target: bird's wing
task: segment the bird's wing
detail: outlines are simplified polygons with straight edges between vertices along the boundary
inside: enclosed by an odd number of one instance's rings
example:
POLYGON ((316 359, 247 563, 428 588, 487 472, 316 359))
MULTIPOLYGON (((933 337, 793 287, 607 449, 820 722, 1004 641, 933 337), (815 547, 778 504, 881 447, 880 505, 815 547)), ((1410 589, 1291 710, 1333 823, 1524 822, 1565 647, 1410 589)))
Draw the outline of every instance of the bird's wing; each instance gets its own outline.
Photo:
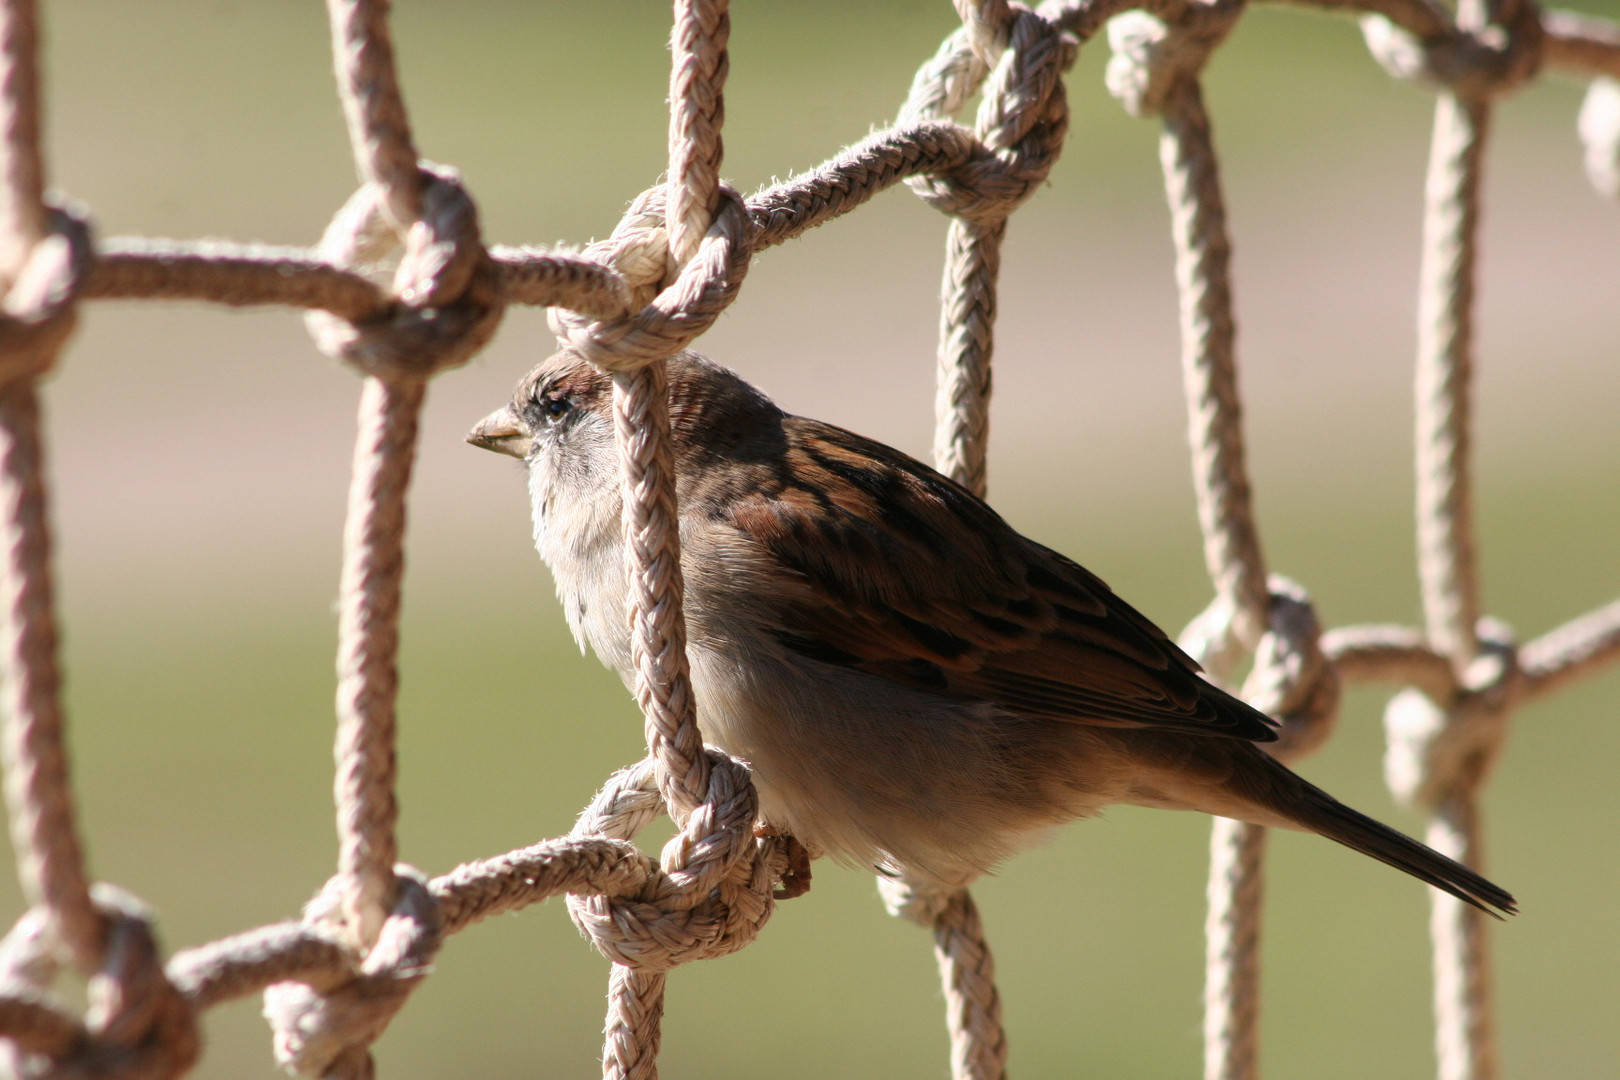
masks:
POLYGON ((727 526, 786 572, 771 596, 767 614, 783 646, 822 662, 846 666, 964 700, 980 700, 1029 717, 1109 726, 1166 728, 1266 742, 1275 738, 1273 721, 1199 677, 1198 666, 1154 625, 1080 565, 1019 535, 985 504, 953 482, 893 449, 832 426, 794 417, 787 420, 789 464, 765 490, 729 502, 727 526))

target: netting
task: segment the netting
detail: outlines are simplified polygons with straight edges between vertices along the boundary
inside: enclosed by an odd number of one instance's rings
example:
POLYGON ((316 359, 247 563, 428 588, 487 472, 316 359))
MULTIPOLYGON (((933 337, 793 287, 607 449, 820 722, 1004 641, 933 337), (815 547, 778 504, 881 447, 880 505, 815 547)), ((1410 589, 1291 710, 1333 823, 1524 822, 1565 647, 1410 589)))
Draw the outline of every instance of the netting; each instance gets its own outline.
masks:
MULTIPOLYGON (((1108 27, 1110 88, 1133 113, 1158 117, 1181 295, 1183 358, 1199 511, 1215 598, 1182 639, 1219 679, 1250 663, 1243 696, 1284 721, 1284 759, 1312 752, 1328 737, 1342 684, 1364 680, 1410 685, 1387 710, 1389 785, 1428 816, 1431 845, 1480 864, 1479 794, 1515 709, 1620 656, 1620 601, 1521 644, 1481 612, 1470 499, 1471 342, 1480 167, 1493 102, 1550 66, 1595 79, 1580 124, 1594 183, 1613 194, 1620 175, 1620 27, 1523 3, 1466 4, 1454 14, 1419 0, 1319 4, 1359 12, 1373 54, 1394 74, 1433 82, 1438 98, 1427 194, 1418 349, 1418 515, 1424 625, 1321 628, 1303 587, 1269 572, 1250 505, 1237 386, 1227 220, 1198 73, 1244 12, 1240 2, 957 3, 964 24, 921 69, 898 120, 814 169, 745 199, 720 181, 728 27, 725 3, 675 4, 668 179, 637 198, 610 238, 576 253, 485 245, 473 200, 455 171, 419 158, 392 63, 386 2, 330 2, 339 90, 362 183, 313 251, 92 236, 84 211, 44 193, 34 4, 13 0, 0 9, 5 319, 0 325, 0 509, 6 795, 27 911, 0 948, 0 1023, 9 1074, 178 1077, 197 1062, 199 1013, 224 1001, 264 991, 278 1062, 314 1076, 369 1076, 371 1045, 410 996, 445 937, 489 916, 566 892, 573 918, 612 962, 604 1074, 655 1077, 665 976, 674 966, 743 949, 806 874, 792 838, 755 834, 756 800, 745 765, 702 744, 686 669, 678 542, 661 361, 704 332, 735 298, 752 258, 904 181, 949 218, 939 357, 937 467, 982 494, 1000 246, 1009 216, 1044 183, 1068 130, 1064 75, 1082 46, 1108 27), (163 958, 144 906, 119 888, 89 884, 64 753, 37 387, 70 338, 78 302, 112 297, 304 306, 317 346, 360 372, 363 382, 341 578, 337 746, 338 870, 297 922, 266 926, 163 958), (636 698, 646 718, 648 757, 612 777, 569 835, 430 878, 397 861, 394 716, 405 506, 426 383, 484 347, 509 303, 554 306, 557 335, 613 375, 635 619, 636 698), (90 1007, 81 1017, 50 995, 62 968, 89 978, 90 1007), (679 830, 656 860, 632 840, 663 812, 679 830), (955 119, 976 96, 980 107, 971 128, 955 119)), ((1212 837, 1206 994, 1206 1077, 1256 1076, 1263 829, 1219 820, 1212 837)), ((934 930, 957 1077, 1002 1077, 1007 1053, 990 950, 969 892, 933 893, 882 883, 892 910, 934 930)), ((1431 898, 1440 1076, 1496 1076, 1486 930, 1479 912, 1438 893, 1431 898)))

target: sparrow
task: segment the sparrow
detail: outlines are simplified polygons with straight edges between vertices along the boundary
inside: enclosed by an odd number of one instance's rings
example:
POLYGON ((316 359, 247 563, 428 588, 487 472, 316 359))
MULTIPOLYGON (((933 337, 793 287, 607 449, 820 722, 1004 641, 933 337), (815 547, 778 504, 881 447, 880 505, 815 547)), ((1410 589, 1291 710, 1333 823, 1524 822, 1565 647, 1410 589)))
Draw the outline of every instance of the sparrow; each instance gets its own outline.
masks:
MULTIPOLYGON (((689 660, 698 724, 705 740, 748 763, 759 795, 762 826, 793 836, 811 852, 929 886, 962 887, 1058 825, 1118 803, 1193 810, 1268 826, 1315 832, 1391 865, 1491 914, 1516 911, 1514 897, 1474 871, 1337 801, 1261 749, 1276 738, 1276 722, 1212 683, 1166 634, 1078 563, 1021 535, 968 490, 898 450, 832 425, 787 413, 737 374, 690 351, 668 360, 668 401, 675 459, 689 660)), ((467 442, 521 459, 526 464, 537 551, 550 569, 574 639, 633 684, 618 458, 611 412, 611 379, 575 352, 561 350, 522 378, 511 401, 473 427, 467 442)))

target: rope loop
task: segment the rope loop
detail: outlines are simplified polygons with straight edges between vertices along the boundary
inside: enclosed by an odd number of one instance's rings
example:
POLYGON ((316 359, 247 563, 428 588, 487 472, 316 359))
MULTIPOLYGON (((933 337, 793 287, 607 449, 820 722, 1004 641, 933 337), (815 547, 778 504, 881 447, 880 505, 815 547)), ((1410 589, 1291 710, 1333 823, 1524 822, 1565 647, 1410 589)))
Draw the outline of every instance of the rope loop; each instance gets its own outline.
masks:
POLYGON ((1375 59, 1392 77, 1442 86, 1465 100, 1482 101, 1509 93, 1537 75, 1541 67, 1545 34, 1537 5, 1528 3, 1504 5, 1504 22, 1472 30, 1457 28, 1437 37, 1422 39, 1380 15, 1366 15, 1360 20, 1364 41, 1375 59))
MULTIPOLYGON (((53 1080, 87 1080, 94 1077, 116 1077, 120 1080, 171 1080, 186 1073, 198 1058, 201 1047, 195 1008, 167 978, 149 910, 136 897, 114 886, 99 882, 91 888, 92 901, 106 928, 105 945, 99 967, 90 974, 87 984, 88 1009, 82 1027, 73 1026, 74 1038, 58 1041, 59 1054, 38 1045, 12 1047, 0 1063, 6 1075, 20 1078, 49 1077, 53 1080)), ((19 921, 0 948, 0 984, 6 997, 33 998, 70 1024, 62 1010, 42 997, 59 966, 59 946, 52 940, 44 913, 36 908, 19 921)))
POLYGON ((1390 700, 1383 715, 1387 742, 1384 764, 1385 780, 1399 802, 1410 808, 1432 811, 1452 792, 1474 790, 1484 781, 1504 743, 1508 721, 1516 705, 1523 680, 1517 645, 1509 628, 1498 620, 1485 617, 1477 623, 1481 651, 1464 671, 1451 701, 1441 704, 1418 689, 1405 689, 1390 700))
POLYGON ((1218 0, 1188 4, 1184 17, 1171 25, 1140 9, 1125 12, 1108 22, 1107 34, 1112 54, 1105 69, 1106 87, 1133 117, 1145 118, 1163 113, 1173 88, 1183 79, 1196 78, 1214 51, 1226 38, 1244 11, 1244 0, 1218 0))
POLYGON ((678 352, 707 329, 734 300, 750 265, 754 228, 742 197, 728 185, 720 184, 714 219, 692 258, 677 270, 669 245, 663 185, 649 189, 637 198, 609 238, 591 245, 581 254, 614 270, 624 278, 637 310, 616 319, 599 320, 565 309, 553 309, 550 322, 562 345, 573 348, 608 373, 630 373, 678 352))
POLYGON ((75 301, 86 280, 94 258, 93 242, 87 212, 65 200, 46 200, 46 234, 30 247, 20 270, 0 301, 0 392, 17 383, 34 381, 48 372, 75 323, 75 301))
POLYGON ((1285 761, 1297 760, 1317 750, 1331 734, 1337 718, 1341 684, 1336 669, 1328 662, 1321 647, 1321 627, 1312 600, 1302 586, 1279 574, 1271 574, 1268 579, 1270 594, 1267 629, 1256 650, 1254 664, 1242 690, 1242 698, 1281 722, 1278 741, 1265 749, 1285 761))
POLYGON ((320 350, 369 374, 385 378, 421 379, 465 363, 492 339, 504 310, 497 271, 482 244, 476 206, 456 170, 423 160, 418 165, 424 180, 421 217, 405 228, 402 237, 389 223, 386 192, 374 183, 363 184, 332 219, 318 249, 325 260, 342 269, 376 269, 397 250, 401 251, 390 288, 397 301, 374 315, 351 321, 319 310, 306 313, 306 324, 320 350))
MULTIPOLYGON (((406 864, 395 866, 396 891, 392 907, 376 943, 355 966, 350 977, 331 983, 279 982, 264 990, 264 1015, 272 1027, 274 1056, 282 1068, 308 1076, 350 1080, 369 1080, 375 1072, 368 1046, 380 1036, 425 974, 442 941, 442 920, 425 876, 406 864)), ((341 928, 343 881, 335 876, 305 908, 306 925, 341 928)))
MULTIPOLYGON (((756 835, 757 799, 746 765, 718 750, 706 748, 711 765, 707 796, 663 850, 661 864, 637 893, 622 897, 570 894, 567 906, 576 925, 608 960, 646 973, 665 972, 683 963, 734 953, 754 940, 774 909, 774 886, 789 876, 792 840, 782 836, 756 835)), ((576 822, 571 837, 599 836, 629 841, 663 810, 651 757, 614 775, 576 822)))
MULTIPOLYGON (((1294 761, 1315 751, 1328 739, 1336 722, 1342 685, 1336 669, 1328 660, 1321 647, 1321 627, 1312 601, 1305 589, 1287 577, 1273 573, 1267 579, 1269 594, 1265 631, 1255 648, 1253 665, 1239 693, 1244 700, 1281 723, 1278 741, 1264 747, 1283 761, 1294 761)), ((1178 638, 1182 647, 1209 669, 1211 676, 1221 683, 1242 658, 1244 651, 1235 629, 1236 613, 1228 598, 1219 594, 1188 626, 1178 638)))
POLYGON ((974 128, 982 152, 948 173, 917 176, 906 181, 923 200, 940 211, 971 222, 986 223, 1004 219, 1044 183, 1061 150, 1068 123, 1068 105, 1061 74, 1075 61, 1079 42, 1048 19, 1020 4, 1005 3, 1006 21, 991 29, 975 20, 949 36, 939 52, 919 70, 896 126, 932 121, 950 121, 982 85, 983 93, 974 128))

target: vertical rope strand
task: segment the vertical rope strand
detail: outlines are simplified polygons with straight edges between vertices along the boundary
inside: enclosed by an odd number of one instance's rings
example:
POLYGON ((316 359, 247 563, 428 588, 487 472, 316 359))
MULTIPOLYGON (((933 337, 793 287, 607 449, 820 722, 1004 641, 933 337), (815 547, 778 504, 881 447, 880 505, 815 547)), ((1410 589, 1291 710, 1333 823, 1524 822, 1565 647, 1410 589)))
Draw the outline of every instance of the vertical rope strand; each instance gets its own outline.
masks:
POLYGON ((1204 995, 1204 1080, 1234 1080, 1258 1076, 1259 984, 1259 950, 1264 883, 1263 866, 1267 829, 1244 822, 1216 817, 1211 834, 1211 863, 1207 893, 1206 938, 1206 973, 1204 995))
POLYGON ((390 0, 327 0, 337 85, 360 178, 378 185, 386 192, 385 205, 397 231, 402 231, 422 216, 424 183, 418 171, 418 158, 398 81, 388 21, 390 0))
MULTIPOLYGON (((613 411, 619 458, 635 695, 644 715, 645 733, 660 794, 672 818, 681 826, 709 794, 711 768, 698 727, 686 651, 678 507, 667 398, 667 369, 662 358, 631 371, 613 371, 613 411)), ((671 38, 669 153, 665 219, 670 251, 677 271, 696 254, 717 206, 722 158, 723 89, 728 70, 729 15, 726 0, 676 0, 671 38)), ((611 981, 603 1075, 626 1080, 655 1080, 665 976, 616 966, 611 981)), ((680 857, 679 845, 670 845, 665 861, 680 857)))
POLYGON ((685 648, 678 515, 667 406, 666 369, 661 361, 613 378, 614 420, 619 449, 632 628, 632 655, 637 674, 635 694, 644 716, 648 749, 661 766, 657 772, 660 791, 673 817, 681 822, 703 801, 709 785, 710 766, 698 728, 685 648))
POLYGON ((4 560, 0 581, 0 697, 4 704, 5 790, 21 885, 26 898, 46 909, 53 928, 82 971, 94 970, 100 961, 104 928, 90 898, 70 788, 57 663, 57 644, 38 401, 33 385, 19 381, 0 397, 0 544, 4 560))
MULTIPOLYGON (((1439 1080, 1494 1080, 1499 1074, 1493 1019, 1491 967, 1486 921, 1476 909, 1436 890, 1430 890, 1431 934, 1434 945, 1434 996, 1437 1019, 1436 1040, 1439 1080)), ((1428 824, 1425 841, 1436 850, 1470 866, 1482 866, 1481 827, 1474 793, 1457 791, 1436 807, 1428 824)))
MULTIPOLYGON (((1172 222, 1181 317, 1183 375, 1198 509, 1208 570, 1217 593, 1230 606, 1233 634, 1249 650, 1256 648, 1267 626, 1270 595, 1247 476, 1236 366, 1236 338, 1230 281, 1231 250, 1216 153, 1199 82, 1191 76, 1179 78, 1165 99, 1160 152, 1172 222)), ((1260 999, 1259 945, 1263 888, 1264 829, 1217 818, 1212 827, 1206 927, 1205 1080, 1252 1080, 1257 1076, 1260 999)))
POLYGON ((370 948, 393 901, 397 845, 394 830, 397 817, 395 735, 400 599, 404 565, 405 502, 414 459, 419 414, 426 384, 416 379, 388 380, 369 375, 363 382, 346 523, 340 592, 335 793, 339 842, 339 873, 345 880, 343 912, 358 947, 370 948))
POLYGON ((0 7, 0 145, 4 145, 3 172, 0 180, 0 235, 5 238, 0 254, 0 271, 8 281, 14 278, 28 252, 46 231, 43 197, 45 183, 40 137, 40 108, 38 78, 38 20, 33 0, 9 0, 0 7))
POLYGON ((658 1080, 657 1060, 661 1045, 661 1024, 666 977, 664 973, 640 971, 621 964, 613 964, 610 975, 609 1006, 605 1027, 604 1080, 658 1080))
MULTIPOLYGON (((0 393, 0 544, 4 550, 0 581, 0 699, 4 707, 5 791, 21 886, 30 902, 44 906, 52 928, 82 971, 92 971, 101 961, 104 924, 91 903, 69 780, 57 656, 58 649, 38 400, 32 377, 45 366, 15 355, 10 363, 35 370, 14 376, 0 393)), ((9 0, 0 7, 0 248, 0 274, 12 285, 30 252, 45 234, 44 169, 41 152, 37 12, 32 0, 9 0)), ((25 351, 40 345, 17 340, 12 347, 25 351)))
MULTIPOLYGON (((1427 637, 1459 674, 1478 653, 1479 599, 1473 535, 1470 460, 1471 435, 1472 321, 1482 159, 1489 128, 1489 105, 1443 92, 1438 98, 1426 190, 1416 385, 1416 458, 1419 567, 1427 637)), ((1443 1080, 1494 1080, 1497 1074, 1490 1013, 1487 932, 1482 913, 1436 893, 1431 899, 1435 979, 1436 1045, 1443 1080)), ((1431 845, 1480 869, 1474 791, 1459 778, 1458 786, 1441 795, 1428 831, 1431 845)))
POLYGON ((947 1022, 951 1044, 952 1080, 1003 1080, 1006 1074, 1007 1043, 1001 1019, 1001 1003, 995 980, 994 962, 976 905, 967 889, 954 892, 934 922, 935 951, 947 1006, 947 1022))
POLYGON ((667 184, 667 218, 671 253, 677 266, 685 264, 695 253, 713 217, 723 155, 724 85, 729 67, 727 47, 730 27, 728 5, 724 0, 675 0, 670 90, 669 173, 667 184))
POLYGON ((947 248, 942 287, 942 303, 936 377, 934 467, 983 499, 987 491, 987 456, 998 279, 1007 220, 1003 217, 986 223, 952 219, 948 227, 947 248))
POLYGON ((1242 431, 1242 407, 1237 385, 1235 335, 1230 282, 1231 249, 1210 123, 1196 78, 1179 78, 1165 101, 1160 151, 1170 208, 1180 302, 1183 370, 1198 509, 1205 542, 1206 566, 1218 593, 1232 605, 1234 632, 1250 651, 1266 629, 1269 600, 1266 571, 1254 522, 1242 431))
POLYGON ((1419 570, 1426 627, 1431 644, 1460 670, 1477 654, 1478 591, 1473 536, 1469 456, 1471 443, 1472 317, 1481 164, 1488 130, 1489 106, 1442 93, 1438 99, 1428 171, 1420 278, 1418 351, 1416 382, 1416 461, 1419 570))

